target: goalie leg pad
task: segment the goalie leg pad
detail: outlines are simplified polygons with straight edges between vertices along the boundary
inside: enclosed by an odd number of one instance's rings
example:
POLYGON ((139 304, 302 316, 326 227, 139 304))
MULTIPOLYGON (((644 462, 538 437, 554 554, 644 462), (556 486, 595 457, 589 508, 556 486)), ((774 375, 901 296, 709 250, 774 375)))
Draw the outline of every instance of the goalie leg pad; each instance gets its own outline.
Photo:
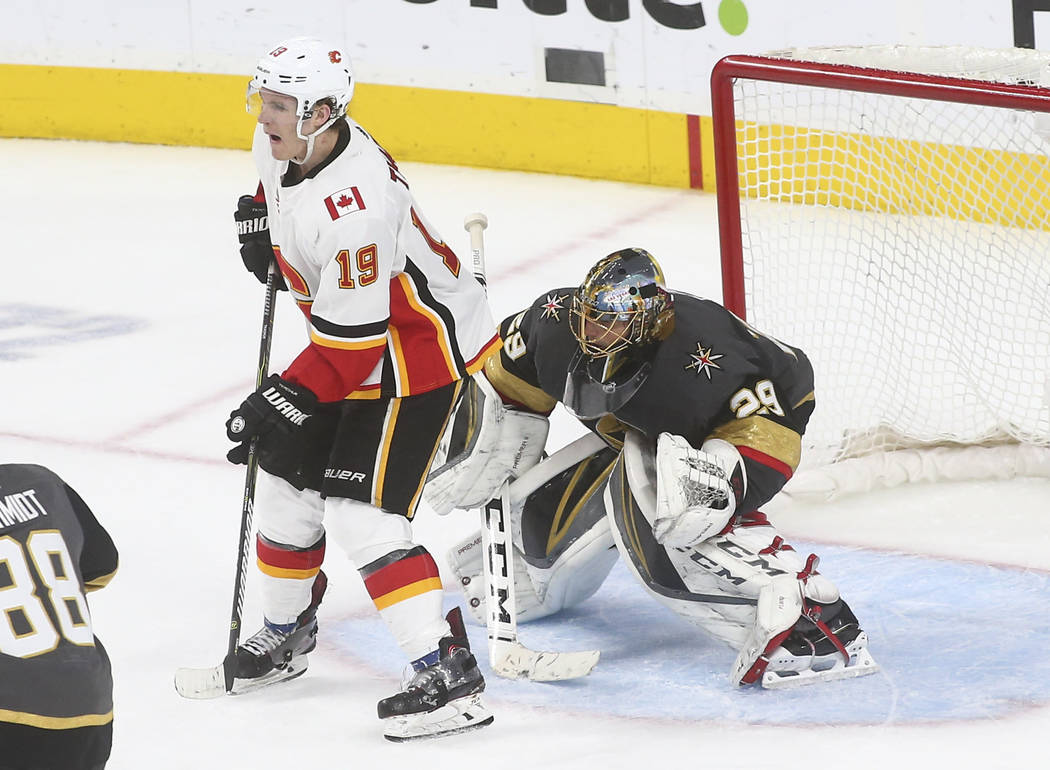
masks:
MULTIPOLYGON (((449 549, 447 555, 449 566, 456 578, 456 583, 464 593, 470 613, 481 626, 486 625, 487 610, 486 605, 487 588, 483 576, 483 559, 485 551, 480 531, 476 531, 449 549)), ((543 611, 542 604, 537 596, 521 555, 513 548, 515 604, 517 620, 527 620, 552 614, 543 611)))
POLYGON ((525 567, 534 586, 539 604, 536 610, 526 615, 519 610, 519 619, 530 620, 552 614, 566 608, 578 605, 595 593, 605 580, 618 559, 618 554, 607 519, 603 517, 584 533, 576 538, 568 548, 561 552, 551 565, 539 565, 526 561, 525 567))
POLYGON ((861 630, 850 608, 841 600, 830 606, 811 605, 804 608, 802 616, 785 639, 765 656, 769 659, 761 678, 761 687, 773 689, 792 687, 812 683, 866 675, 878 671, 878 667, 867 648, 867 635, 861 630))
POLYGON ((629 432, 623 453, 625 479, 614 470, 605 499, 616 540, 627 565, 654 597, 686 619, 740 651, 730 675, 735 685, 761 681, 763 687, 782 687, 872 673, 879 670, 866 649, 867 639, 833 582, 816 570, 818 559, 813 555, 803 559, 775 530, 761 512, 738 514, 724 530, 692 547, 665 547, 645 543, 644 526, 656 519, 655 463, 652 448, 635 434, 629 432), (663 559, 673 574, 666 579, 653 567, 663 559), (623 500, 631 510, 620 510, 623 500), (634 553, 641 545, 645 553, 634 553))
POLYGON ((794 687, 803 684, 866 675, 879 670, 867 649, 867 636, 860 628, 857 619, 831 582, 816 572, 817 556, 810 555, 803 570, 797 573, 777 576, 760 592, 754 626, 741 648, 730 675, 732 684, 745 685, 760 682, 766 688, 794 687))
POLYGON ((753 683, 763 673, 769 659, 762 657, 787 637, 801 615, 803 608, 800 583, 794 575, 784 574, 771 579, 759 594, 754 624, 740 650, 730 675, 731 682, 736 685, 753 683))
POLYGON ((480 507, 493 497, 504 480, 517 477, 537 463, 542 455, 549 429, 548 417, 540 414, 507 409, 484 375, 479 373, 471 379, 441 442, 433 471, 429 474, 423 495, 428 505, 441 516, 456 508, 470 509, 480 507))
MULTIPOLYGON (((552 564, 540 566, 526 562, 517 548, 513 548, 516 613, 518 621, 525 622, 554 614, 565 608, 577 605, 593 595, 604 581, 615 564, 618 556, 607 520, 603 518, 584 534, 576 539, 552 564)), ((480 624, 484 624, 486 591, 482 574, 484 550, 480 533, 474 533, 448 550, 449 565, 466 597, 471 613, 480 624)))

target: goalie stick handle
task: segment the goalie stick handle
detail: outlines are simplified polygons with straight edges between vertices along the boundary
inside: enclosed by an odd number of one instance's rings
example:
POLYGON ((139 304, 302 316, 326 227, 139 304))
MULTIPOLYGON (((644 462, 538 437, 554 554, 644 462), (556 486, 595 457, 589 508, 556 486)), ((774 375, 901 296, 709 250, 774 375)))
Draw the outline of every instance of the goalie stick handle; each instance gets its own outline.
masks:
MULTIPOLYGON (((485 552, 483 556, 484 574, 487 588, 486 601, 490 659, 495 669, 497 642, 516 642, 517 636, 513 573, 513 547, 508 528, 509 514, 504 504, 509 501, 508 483, 504 482, 496 496, 482 508, 482 529, 485 552)), ((487 289, 487 283, 484 247, 484 231, 489 223, 484 213, 476 212, 465 216, 464 228, 469 234, 474 276, 487 289)))
POLYGON ((487 587, 486 602, 490 657, 490 664, 497 669, 497 642, 517 643, 516 605, 514 587, 513 545, 509 529, 509 484, 504 481, 497 494, 482 509, 482 530, 484 549, 484 570, 487 587))
POLYGON ((467 216, 464 221, 464 228, 469 234, 474 277, 487 289, 487 280, 484 251, 483 232, 489 223, 484 213, 476 212, 467 216))
MULTIPOLYGON (((247 576, 246 568, 250 555, 254 499, 258 469, 257 439, 253 438, 249 445, 240 526, 238 556, 231 613, 227 654, 224 667, 226 692, 232 691, 235 668, 233 664, 239 642, 247 576)), ((276 265, 271 263, 267 277, 265 298, 261 328, 258 364, 256 375, 256 389, 260 388, 268 373, 277 286, 276 265)))
MULTIPOLYGON (((509 480, 504 480, 494 498, 481 508, 483 574, 486 587, 486 626, 489 643, 489 662, 494 672, 500 676, 513 679, 525 677, 534 681, 558 681, 586 676, 593 668, 599 659, 599 651, 569 652, 548 652, 531 650, 518 642, 514 570, 514 549, 511 529, 509 480)), ((489 221, 483 213, 472 213, 465 218, 464 229, 469 232, 474 276, 487 291, 483 233, 489 221)))

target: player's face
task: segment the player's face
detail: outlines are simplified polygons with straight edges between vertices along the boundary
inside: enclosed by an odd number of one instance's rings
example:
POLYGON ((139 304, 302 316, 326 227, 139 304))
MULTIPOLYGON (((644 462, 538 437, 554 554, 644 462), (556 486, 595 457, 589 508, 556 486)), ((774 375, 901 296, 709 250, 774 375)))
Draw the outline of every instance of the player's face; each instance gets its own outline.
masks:
POLYGON ((631 321, 615 319, 600 322, 590 317, 584 319, 583 334, 589 345, 602 350, 607 350, 623 341, 631 325, 631 321))
POLYGON ((269 138, 272 156, 278 161, 285 161, 304 156, 306 151, 306 142, 297 136, 298 117, 296 113, 297 103, 295 98, 274 92, 263 88, 259 93, 261 100, 261 106, 257 120, 269 138))

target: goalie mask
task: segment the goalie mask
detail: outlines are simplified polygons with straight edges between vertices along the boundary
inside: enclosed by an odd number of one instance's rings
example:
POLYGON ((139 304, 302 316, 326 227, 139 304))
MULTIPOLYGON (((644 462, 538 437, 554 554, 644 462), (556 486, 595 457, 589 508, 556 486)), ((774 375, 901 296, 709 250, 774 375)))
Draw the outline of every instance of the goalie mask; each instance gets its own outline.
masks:
POLYGON ((673 295, 667 291, 662 271, 652 256, 644 249, 630 248, 614 252, 597 263, 574 294, 570 314, 570 326, 580 348, 572 360, 562 401, 579 418, 592 419, 614 412, 625 404, 643 384, 651 367, 650 361, 658 343, 670 334, 674 323, 673 295))
POLYGON ((348 105, 353 95, 355 83, 348 56, 342 49, 314 38, 296 37, 277 44, 259 60, 247 91, 247 111, 257 114, 261 106, 259 92, 264 89, 294 98, 297 104, 297 136, 308 143, 307 159, 312 151, 314 138, 345 116, 348 105), (331 115, 326 123, 309 135, 303 135, 303 123, 314 115, 314 110, 322 103, 327 103, 331 108, 331 115))

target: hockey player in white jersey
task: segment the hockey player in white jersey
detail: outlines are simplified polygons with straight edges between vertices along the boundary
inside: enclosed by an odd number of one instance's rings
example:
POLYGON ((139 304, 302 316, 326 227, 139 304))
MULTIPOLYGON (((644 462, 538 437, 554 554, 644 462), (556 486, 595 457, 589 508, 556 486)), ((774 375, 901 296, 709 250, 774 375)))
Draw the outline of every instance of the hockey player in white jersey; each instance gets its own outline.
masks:
POLYGON ((302 674, 317 633, 316 611, 325 590, 323 564, 326 529, 355 564, 377 609, 413 666, 402 691, 378 703, 386 737, 396 741, 463 730, 493 721, 479 698, 485 683, 468 646, 458 608, 442 618, 442 586, 434 558, 412 539, 411 523, 438 441, 467 378, 500 348, 500 340, 481 285, 425 217, 396 162, 346 112, 355 85, 344 49, 310 38, 295 38, 273 46, 260 60, 249 86, 249 106, 259 115, 252 150, 260 178, 259 193, 239 199, 236 214, 244 265, 263 282, 275 261, 286 290, 304 313, 309 343, 280 375, 272 375, 232 413, 226 431, 237 445, 228 455, 232 462, 245 463, 251 438, 256 437, 261 470, 256 499, 258 564, 261 572, 265 626, 239 647, 235 689, 302 674))
MULTIPOLYGON (((647 251, 631 248, 613 253, 595 264, 579 287, 559 287, 543 293, 531 306, 503 320, 503 350, 489 360, 449 431, 447 458, 431 475, 425 498, 438 512, 483 505, 509 476, 517 612, 520 620, 543 617, 583 601, 597 590, 619 556, 652 597, 738 651, 729 676, 733 684, 781 687, 869 674, 878 669, 867 649, 867 637, 833 582, 817 570, 817 556, 805 558, 786 543, 759 508, 777 494, 800 462, 801 439, 814 405, 813 373, 805 353, 758 332, 717 303, 666 289, 661 269, 647 251), (561 401, 591 432, 540 462, 549 413, 561 401)), ((450 551, 449 560, 474 608, 484 608, 480 537, 472 535, 450 551)))

